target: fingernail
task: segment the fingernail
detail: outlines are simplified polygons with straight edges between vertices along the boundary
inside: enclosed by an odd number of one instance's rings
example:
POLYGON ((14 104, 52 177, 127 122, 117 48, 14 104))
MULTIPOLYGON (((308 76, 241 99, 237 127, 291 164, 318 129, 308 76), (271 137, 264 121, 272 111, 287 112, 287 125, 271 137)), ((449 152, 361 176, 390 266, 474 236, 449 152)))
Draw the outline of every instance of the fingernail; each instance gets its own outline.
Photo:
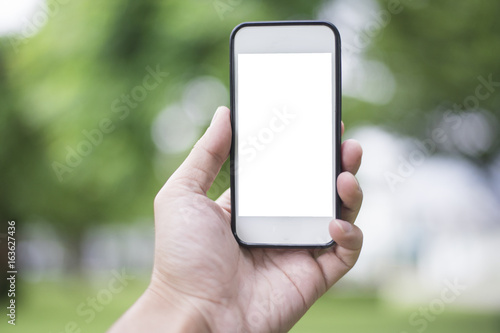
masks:
POLYGON ((350 232, 352 229, 352 224, 346 221, 340 220, 335 220, 335 222, 337 225, 343 232, 344 233, 350 232))
POLYGON ((358 179, 356 178, 358 177, 354 177, 356 181, 358 188, 359 191, 362 192, 362 190, 358 179))
POLYGON ((219 106, 214 114, 214 115, 211 122, 210 126, 212 125, 220 112, 220 109, 224 107, 223 106, 219 106))

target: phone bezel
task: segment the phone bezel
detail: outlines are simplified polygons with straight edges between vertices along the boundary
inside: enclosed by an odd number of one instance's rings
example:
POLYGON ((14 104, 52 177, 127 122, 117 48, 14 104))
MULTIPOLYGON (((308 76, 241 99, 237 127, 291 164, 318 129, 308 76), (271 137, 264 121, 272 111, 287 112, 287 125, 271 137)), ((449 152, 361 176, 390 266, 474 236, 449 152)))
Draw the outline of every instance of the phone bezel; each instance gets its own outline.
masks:
MULTIPOLYGON (((236 101, 235 91, 236 87, 235 77, 235 39, 238 32, 244 27, 275 26, 315 26, 320 25, 325 26, 332 30, 335 41, 334 52, 334 67, 335 96, 334 105, 335 108, 333 116, 335 154, 334 163, 335 170, 333 187, 335 191, 334 197, 335 212, 336 218, 340 218, 340 199, 337 191, 336 180, 341 170, 340 157, 341 114, 341 56, 340 35, 336 27, 329 22, 323 21, 273 21, 269 22, 247 22, 240 24, 233 29, 230 38, 230 98, 231 112, 232 142, 230 154, 230 171, 231 193, 231 227, 234 235, 239 244, 251 247, 301 248, 324 248, 332 246, 334 242, 333 240, 323 243, 307 244, 285 243, 261 242, 248 242, 241 239, 238 235, 236 221, 236 195, 235 172, 235 148, 236 136, 235 123, 236 101)), ((275 222, 280 219, 285 223, 292 218, 283 217, 279 218, 273 218, 275 222)))

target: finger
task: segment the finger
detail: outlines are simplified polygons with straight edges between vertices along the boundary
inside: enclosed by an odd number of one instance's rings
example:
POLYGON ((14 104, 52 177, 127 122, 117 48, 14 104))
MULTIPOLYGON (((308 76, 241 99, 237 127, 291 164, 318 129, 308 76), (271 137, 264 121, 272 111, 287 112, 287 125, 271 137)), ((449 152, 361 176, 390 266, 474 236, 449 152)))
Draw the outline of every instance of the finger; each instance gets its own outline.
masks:
POLYGON ((231 213, 231 192, 229 187, 216 201, 217 204, 223 209, 229 213, 231 213))
POLYGON ((335 283, 353 267, 357 260, 361 251, 363 240, 363 235, 361 230, 357 226, 345 221, 339 220, 335 220, 330 223, 329 228, 330 234, 336 243, 332 251, 328 251, 316 259, 323 272, 327 288, 329 288, 335 283))
POLYGON ((205 133, 195 145, 187 158, 171 177, 167 183, 169 183, 183 186, 195 192, 206 194, 223 164, 229 154, 231 143, 231 126, 230 122, 229 109, 225 107, 219 107, 214 116, 211 124, 205 133))
POLYGON ((341 123, 341 137, 343 135, 345 130, 345 126, 342 120, 341 123))
POLYGON ((346 221, 353 223, 357 216, 360 209, 362 203, 363 195, 362 191, 354 175, 348 172, 342 172, 337 179, 337 190, 340 198, 342 202, 341 214, 341 218, 346 221))
POLYGON ((355 175, 357 172, 360 166, 362 158, 362 153, 363 153, 361 145, 355 139, 350 139, 343 142, 341 146, 341 150, 342 170, 347 171, 355 175))

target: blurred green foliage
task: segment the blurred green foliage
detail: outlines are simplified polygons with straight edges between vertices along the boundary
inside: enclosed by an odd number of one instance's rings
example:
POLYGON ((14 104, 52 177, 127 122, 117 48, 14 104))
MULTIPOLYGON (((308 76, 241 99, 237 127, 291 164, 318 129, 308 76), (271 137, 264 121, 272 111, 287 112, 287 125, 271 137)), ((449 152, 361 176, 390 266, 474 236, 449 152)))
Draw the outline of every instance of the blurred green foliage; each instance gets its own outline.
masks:
POLYGON ((97 6, 90 1, 72 1, 61 4, 55 0, 51 2, 50 21, 33 37, 25 39, 14 36, 4 37, 0 50, 0 92, 2 100, 0 114, 0 151, 1 167, 0 216, 24 221, 43 220, 56 226, 73 246, 85 229, 93 224, 117 221, 128 221, 151 216, 154 195, 187 153, 169 156, 165 169, 155 176, 153 161, 158 154, 151 138, 150 129, 154 117, 169 104, 177 101, 187 80, 203 75, 211 75, 228 84, 228 37, 233 27, 242 21, 250 19, 260 20, 281 19, 296 13, 311 18, 316 2, 280 1, 271 3, 243 1, 155 1, 108 1, 97 6), (157 87, 148 92, 146 98, 124 112, 116 112, 117 107, 126 105, 121 98, 143 82, 148 68, 169 73, 157 87), (88 140, 84 133, 99 129, 102 119, 110 119, 112 132, 103 134, 102 142, 92 146, 87 156, 74 156, 80 144, 88 140), (68 166, 67 157, 74 167, 68 166))
MULTIPOLYGON (((3 37, 0 46, 0 173, 1 177, 0 216, 27 222, 41 220, 53 224, 73 246, 77 244, 84 230, 94 224, 129 221, 152 216, 152 203, 155 194, 188 152, 165 156, 158 152, 151 139, 151 124, 157 114, 167 106, 178 101, 187 82, 199 76, 210 75, 228 85, 229 35, 233 27, 242 21, 301 19, 314 19, 323 1, 231 1, 227 0, 207 1, 194 0, 172 1, 147 0, 139 1, 111 0, 97 4, 89 1, 68 1, 63 4, 52 0, 50 20, 35 36, 26 39, 10 36, 3 37), (70 154, 88 137, 84 134, 100 128, 103 119, 108 122, 108 134, 101 131, 102 142, 91 146, 89 155, 73 159, 74 165, 58 175, 54 168, 54 162, 65 164, 70 154), (143 83, 148 68, 169 73, 137 106, 127 106, 121 98, 143 83), (157 159, 163 160, 160 171, 154 166, 157 159), (123 110, 116 112, 118 104, 123 110)), ((474 2, 443 0, 418 2, 405 1, 402 12, 392 16, 389 23, 381 29, 364 52, 366 58, 381 61, 391 69, 397 84, 396 94, 388 105, 375 105, 352 98, 344 98, 344 118, 348 126, 373 122, 410 135, 425 136, 437 108, 463 102, 465 97, 474 93, 478 77, 492 75, 495 81, 500 81, 500 40, 499 1, 474 2)), ((500 96, 496 93, 481 103, 481 107, 490 111, 498 121, 500 114, 500 96)), ((494 140, 494 147, 475 159, 484 164, 499 152, 499 140, 494 140)), ((388 2, 379 1, 381 9, 387 8, 388 2)), ((227 177, 220 182, 228 185, 227 177)))
MULTIPOLYGON (((376 40, 374 46, 367 52, 367 57, 377 59, 389 66, 397 82, 397 94, 389 105, 368 109, 378 124, 386 124, 403 133, 425 137, 437 109, 448 109, 454 111, 453 104, 463 105, 457 114, 466 109, 466 105, 473 104, 471 100, 464 102, 467 97, 476 95, 476 87, 481 83, 477 78, 490 76, 499 86, 484 100, 479 99, 478 107, 487 110, 493 114, 496 121, 500 120, 500 64, 497 59, 500 52, 500 22, 496 16, 500 11, 500 3, 496 1, 478 2, 442 0, 421 2, 407 1, 401 13, 394 15, 388 25, 376 40)), ((483 156, 477 157, 479 162, 487 162, 498 154, 500 147, 499 135, 495 132, 495 138, 492 148, 483 156)), ((480 90, 483 94, 488 91, 480 90)))

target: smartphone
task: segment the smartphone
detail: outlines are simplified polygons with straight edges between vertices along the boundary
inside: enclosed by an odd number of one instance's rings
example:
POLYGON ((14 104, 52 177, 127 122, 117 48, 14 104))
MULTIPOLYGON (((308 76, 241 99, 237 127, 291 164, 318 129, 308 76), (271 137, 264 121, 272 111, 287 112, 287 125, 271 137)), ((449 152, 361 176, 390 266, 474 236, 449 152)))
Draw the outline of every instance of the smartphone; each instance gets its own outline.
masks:
POLYGON ((320 21, 281 21, 277 22, 249 22, 238 25, 232 32, 230 38, 230 69, 232 144, 230 157, 232 226, 233 233, 240 245, 267 247, 327 247, 333 244, 328 228, 330 221, 340 216, 340 206, 336 188, 336 179, 340 170, 341 73, 340 68, 340 35, 335 26, 328 22, 320 21))

